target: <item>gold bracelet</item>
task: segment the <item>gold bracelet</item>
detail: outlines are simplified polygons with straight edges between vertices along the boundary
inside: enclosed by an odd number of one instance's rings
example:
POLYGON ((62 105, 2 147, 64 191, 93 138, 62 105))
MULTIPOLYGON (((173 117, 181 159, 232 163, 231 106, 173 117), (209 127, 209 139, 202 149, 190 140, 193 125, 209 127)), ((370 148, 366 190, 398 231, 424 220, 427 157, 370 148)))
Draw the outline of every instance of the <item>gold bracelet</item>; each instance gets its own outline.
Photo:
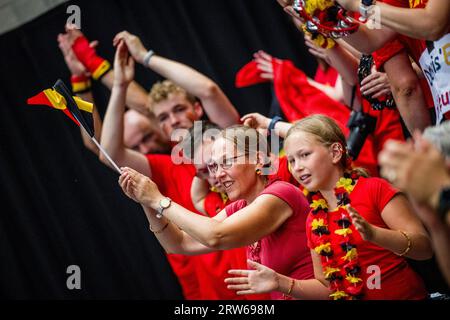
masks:
POLYGON ((149 227, 150 231, 154 233, 154 234, 158 234, 163 232, 167 227, 169 225, 170 221, 168 221, 160 230, 154 231, 151 227, 151 225, 149 225, 149 227))
POLYGON ((291 281, 290 287, 287 293, 286 294, 286 295, 290 295, 293 289, 295 283, 295 279, 292 278, 291 281))
POLYGON ((402 253, 398 254, 397 255, 401 257, 405 255, 410 251, 412 244, 411 238, 403 231, 401 230, 398 231, 406 238, 408 243, 407 242, 407 246, 406 248, 402 253))

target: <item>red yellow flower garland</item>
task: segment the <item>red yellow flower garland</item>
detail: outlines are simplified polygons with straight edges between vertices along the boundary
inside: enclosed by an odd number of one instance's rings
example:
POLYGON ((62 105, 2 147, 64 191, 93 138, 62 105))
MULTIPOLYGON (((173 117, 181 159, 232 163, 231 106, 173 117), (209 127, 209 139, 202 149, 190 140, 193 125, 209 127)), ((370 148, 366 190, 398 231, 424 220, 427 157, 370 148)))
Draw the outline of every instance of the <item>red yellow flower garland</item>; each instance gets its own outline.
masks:
POLYGON ((309 239, 313 250, 320 255, 325 278, 330 282, 330 288, 332 292, 329 297, 334 300, 346 299, 344 300, 361 299, 363 296, 364 282, 361 276, 361 268, 359 264, 357 247, 355 243, 354 236, 357 231, 354 227, 346 207, 350 202, 349 196, 357 182, 359 175, 355 172, 345 174, 338 181, 334 190, 335 195, 338 201, 338 208, 332 212, 329 212, 327 202, 320 192, 310 192, 304 188, 303 192, 309 201, 311 210, 307 222, 307 230, 309 234, 309 239))

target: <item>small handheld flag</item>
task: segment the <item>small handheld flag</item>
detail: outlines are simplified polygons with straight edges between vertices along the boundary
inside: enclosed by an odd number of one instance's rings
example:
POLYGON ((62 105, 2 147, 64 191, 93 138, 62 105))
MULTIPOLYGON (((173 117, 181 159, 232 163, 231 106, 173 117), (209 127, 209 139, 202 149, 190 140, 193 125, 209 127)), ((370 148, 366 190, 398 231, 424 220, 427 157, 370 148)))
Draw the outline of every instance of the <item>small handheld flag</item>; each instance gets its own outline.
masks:
POLYGON ((117 165, 101 146, 95 138, 94 131, 93 120, 92 118, 93 104, 85 101, 77 97, 72 97, 72 96, 69 90, 62 81, 58 79, 52 89, 46 89, 35 96, 32 97, 27 100, 28 105, 47 105, 56 109, 62 110, 70 119, 83 129, 89 135, 91 139, 112 165, 120 175, 121 171, 117 165))

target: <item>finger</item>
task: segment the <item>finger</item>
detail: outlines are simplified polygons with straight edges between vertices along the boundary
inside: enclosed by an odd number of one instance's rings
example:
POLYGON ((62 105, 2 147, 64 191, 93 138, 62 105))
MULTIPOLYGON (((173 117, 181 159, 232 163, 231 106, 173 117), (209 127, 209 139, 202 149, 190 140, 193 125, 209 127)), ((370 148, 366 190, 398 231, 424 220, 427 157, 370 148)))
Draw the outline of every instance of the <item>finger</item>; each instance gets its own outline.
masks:
MULTIPOLYGON (((261 270, 263 269, 263 265, 260 264, 252 260, 248 259, 247 258, 247 262, 248 266, 256 270, 261 270)), ((249 270, 250 272, 253 270, 249 270)))
POLYGON ((125 31, 121 31, 123 32, 119 32, 113 39, 113 45, 116 46, 120 40, 122 40, 125 36, 125 31))
POLYGON ((271 61, 273 57, 269 54, 262 50, 259 51, 261 57, 266 60, 271 61))
POLYGON ((243 123, 244 126, 252 127, 254 126, 254 122, 253 119, 246 119, 243 123))
POLYGON ((361 86, 363 86, 368 83, 375 79, 379 78, 380 76, 380 74, 378 73, 371 73, 371 74, 364 78, 361 82, 361 86))
POLYGON ((135 61, 130 55, 129 57, 127 66, 133 69, 135 65, 135 61))
POLYGON ((242 291, 237 291, 236 294, 239 295, 246 295, 253 294, 257 293, 253 290, 246 290, 242 291))
POLYGON ((225 279, 225 283, 244 284, 248 283, 248 278, 246 277, 234 277, 232 278, 227 278, 225 279))
POLYGON ((274 78, 273 73, 261 73, 261 78, 266 79, 273 80, 274 78))
POLYGON ((95 41, 90 42, 89 46, 92 48, 96 48, 98 46, 99 42, 97 40, 93 40, 95 41))
POLYGON ((232 269, 228 270, 229 275, 230 274, 237 275, 248 276, 251 271, 252 270, 238 269, 232 269))
POLYGON ((267 72, 273 72, 273 69, 271 63, 270 65, 262 64, 258 64, 257 67, 260 71, 267 72))
POLYGON ((236 285, 228 285, 227 288, 233 290, 248 290, 250 289, 250 285, 248 284, 240 284, 236 285))
POLYGON ((361 92, 365 95, 367 95, 369 96, 376 92, 380 91, 380 90, 384 89, 384 84, 382 83, 375 83, 375 82, 366 86, 367 89, 365 89, 361 88, 361 92))
POLYGON ((379 91, 372 95, 372 98, 378 98, 383 96, 384 95, 390 95, 391 93, 390 87, 389 89, 383 89, 379 91))
POLYGON ((128 175, 128 173, 123 171, 122 172, 122 173, 119 177, 119 183, 122 184, 122 183, 128 175))
POLYGON ((255 118, 255 113, 251 113, 247 114, 241 117, 241 121, 243 121, 249 118, 255 118))

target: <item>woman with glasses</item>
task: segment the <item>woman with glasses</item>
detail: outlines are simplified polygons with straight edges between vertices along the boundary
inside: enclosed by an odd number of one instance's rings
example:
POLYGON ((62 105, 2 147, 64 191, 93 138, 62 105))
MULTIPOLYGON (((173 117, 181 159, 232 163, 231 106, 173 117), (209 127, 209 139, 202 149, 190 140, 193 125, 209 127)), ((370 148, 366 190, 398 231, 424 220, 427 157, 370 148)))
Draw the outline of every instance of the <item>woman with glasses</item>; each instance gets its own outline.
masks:
MULTIPOLYGON (((245 126, 234 126, 222 131, 221 135, 213 142, 211 159, 207 167, 223 187, 232 202, 213 218, 198 215, 173 202, 160 193, 156 184, 147 177, 129 168, 122 168, 123 173, 118 181, 126 195, 141 204, 149 221, 152 230, 161 244, 167 252, 189 255, 203 254, 214 251, 247 246, 247 256, 249 260, 261 263, 279 272, 296 279, 310 279, 314 277, 310 252, 307 247, 305 229, 306 218, 309 208, 307 201, 296 187, 286 182, 275 180, 269 180, 265 174, 265 169, 269 166, 267 141, 256 130, 245 126)), ((271 299, 289 298, 278 292, 272 292, 271 299)), ((242 284, 242 289, 246 289, 247 284, 242 284)))

